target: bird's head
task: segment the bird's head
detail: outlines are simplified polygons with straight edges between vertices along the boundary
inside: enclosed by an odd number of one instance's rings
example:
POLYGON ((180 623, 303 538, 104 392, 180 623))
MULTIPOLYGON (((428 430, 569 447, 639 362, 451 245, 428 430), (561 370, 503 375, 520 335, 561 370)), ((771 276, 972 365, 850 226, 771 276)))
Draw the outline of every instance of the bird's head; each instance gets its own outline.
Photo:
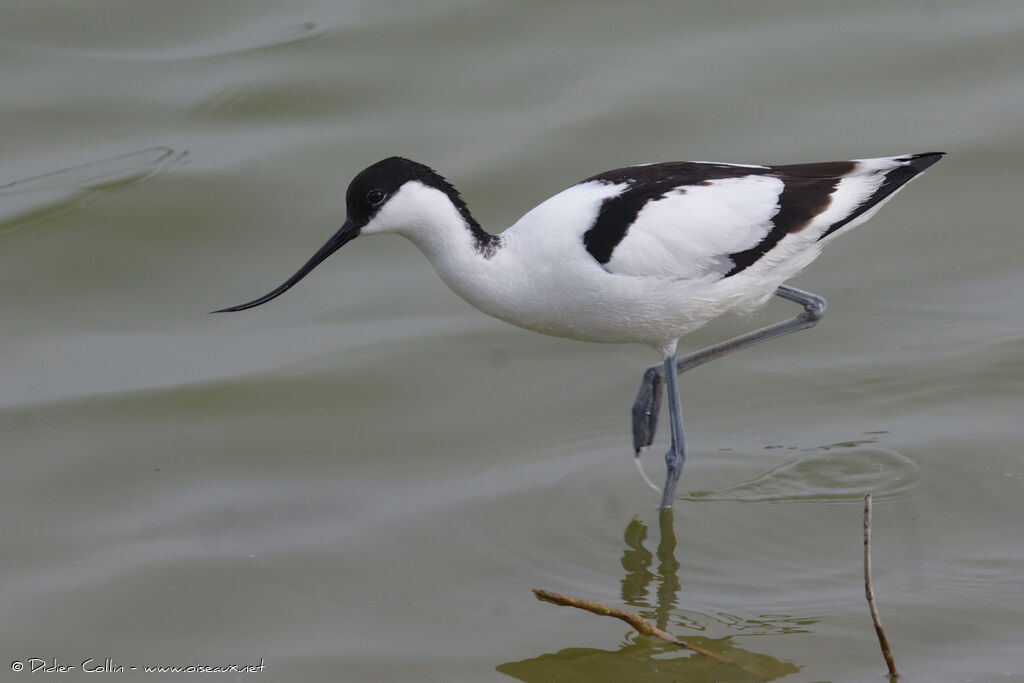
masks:
POLYGON ((329 256, 353 239, 362 234, 399 233, 421 244, 430 239, 430 232, 438 225, 454 221, 474 226, 479 229, 458 193, 444 178, 425 165, 400 157, 390 157, 365 168, 350 183, 346 193, 347 217, 340 229, 290 278, 268 294, 249 302, 213 312, 240 311, 258 306, 275 298, 296 284, 329 256))

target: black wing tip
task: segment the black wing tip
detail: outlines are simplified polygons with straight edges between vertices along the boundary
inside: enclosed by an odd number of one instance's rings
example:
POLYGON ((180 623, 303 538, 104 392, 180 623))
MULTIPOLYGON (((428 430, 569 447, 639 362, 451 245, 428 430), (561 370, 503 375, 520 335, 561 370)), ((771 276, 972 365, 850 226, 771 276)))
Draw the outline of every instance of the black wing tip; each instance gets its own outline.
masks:
POLYGON ((928 153, 913 154, 899 159, 902 161, 906 161, 911 168, 918 173, 922 172, 940 160, 946 153, 944 152, 926 152, 928 153))

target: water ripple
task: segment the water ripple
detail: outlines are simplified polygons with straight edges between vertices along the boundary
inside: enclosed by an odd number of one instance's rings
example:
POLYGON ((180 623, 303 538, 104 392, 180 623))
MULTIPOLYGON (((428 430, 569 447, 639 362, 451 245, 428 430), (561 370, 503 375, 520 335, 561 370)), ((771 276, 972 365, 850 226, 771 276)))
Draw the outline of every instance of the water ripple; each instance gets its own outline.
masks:
POLYGON ((0 186, 0 211, 14 217, 0 222, 0 233, 31 221, 41 213, 48 215, 74 204, 86 197, 88 191, 107 190, 129 187, 151 180, 168 172, 187 158, 187 151, 178 152, 166 146, 156 146, 68 167, 37 175, 12 181, 0 186))
POLYGON ((329 33, 330 25, 324 22, 301 21, 259 32, 250 26, 240 25, 229 31, 214 31, 210 36, 191 41, 179 40, 171 46, 163 48, 150 46, 141 49, 133 47, 115 47, 69 46, 65 44, 24 43, 17 46, 20 50, 54 55, 136 61, 174 62, 249 54, 290 48, 321 38, 329 33))
POLYGON ((0 186, 0 195, 49 190, 71 186, 82 188, 88 187, 133 184, 157 174, 169 163, 182 158, 186 153, 176 154, 171 148, 158 146, 65 168, 39 175, 10 182, 0 186))
POLYGON ((184 45, 160 52, 151 51, 132 55, 139 58, 174 61, 247 54, 291 48, 319 39, 328 34, 330 28, 327 24, 310 21, 302 21, 255 34, 247 29, 217 34, 209 43, 184 45))
POLYGON ((869 491, 877 498, 899 498, 908 494, 919 482, 919 466, 908 457, 894 450, 874 445, 876 440, 869 439, 824 445, 789 458, 763 471, 751 478, 713 491, 693 492, 688 498, 695 500, 755 502, 855 501, 860 499, 869 491))

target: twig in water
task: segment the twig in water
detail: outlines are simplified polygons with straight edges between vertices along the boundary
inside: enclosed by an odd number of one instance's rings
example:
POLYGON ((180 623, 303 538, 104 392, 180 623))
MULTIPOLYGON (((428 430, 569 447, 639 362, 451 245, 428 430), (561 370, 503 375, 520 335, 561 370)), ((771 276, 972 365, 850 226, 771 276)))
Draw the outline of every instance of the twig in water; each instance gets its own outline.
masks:
POLYGON ((658 628, 642 617, 618 608, 610 607, 601 603, 567 596, 541 589, 532 589, 538 600, 558 605, 574 607, 600 615, 614 617, 627 623, 642 635, 651 636, 690 650, 723 664, 736 667, 741 670, 765 680, 762 674, 707 650, 689 644, 658 628))
POLYGON ((872 586, 871 569, 871 524, 872 498, 870 493, 865 495, 864 520, 864 562, 865 592, 871 615, 883 655, 887 665, 890 677, 897 679, 900 675, 895 664, 888 641, 880 621, 872 586))

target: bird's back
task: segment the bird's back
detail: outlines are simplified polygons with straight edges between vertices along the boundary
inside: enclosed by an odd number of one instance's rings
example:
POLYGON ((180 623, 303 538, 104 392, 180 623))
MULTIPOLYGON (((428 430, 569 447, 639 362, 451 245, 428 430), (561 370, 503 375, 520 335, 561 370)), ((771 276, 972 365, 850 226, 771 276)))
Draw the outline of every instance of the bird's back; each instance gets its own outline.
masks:
POLYGON ((824 242, 868 219, 893 194, 942 156, 938 152, 861 160, 773 166, 761 166, 703 162, 668 162, 622 168, 595 175, 542 203, 502 235, 506 257, 516 263, 516 277, 528 286, 533 303, 525 318, 544 310, 544 325, 523 325, 523 318, 509 321, 553 334, 602 341, 628 341, 631 334, 650 344, 652 337, 675 338, 725 311, 750 309, 764 302, 782 282, 798 273, 817 256, 824 242))
POLYGON ((625 168, 600 174, 585 181, 621 188, 619 193, 603 201, 593 226, 584 234, 583 243, 589 255, 611 273, 638 276, 660 276, 700 279, 710 276, 731 277, 757 264, 790 236, 808 246, 864 221, 888 198, 942 155, 934 153, 860 160, 776 166, 751 166, 697 162, 673 162, 625 168))

